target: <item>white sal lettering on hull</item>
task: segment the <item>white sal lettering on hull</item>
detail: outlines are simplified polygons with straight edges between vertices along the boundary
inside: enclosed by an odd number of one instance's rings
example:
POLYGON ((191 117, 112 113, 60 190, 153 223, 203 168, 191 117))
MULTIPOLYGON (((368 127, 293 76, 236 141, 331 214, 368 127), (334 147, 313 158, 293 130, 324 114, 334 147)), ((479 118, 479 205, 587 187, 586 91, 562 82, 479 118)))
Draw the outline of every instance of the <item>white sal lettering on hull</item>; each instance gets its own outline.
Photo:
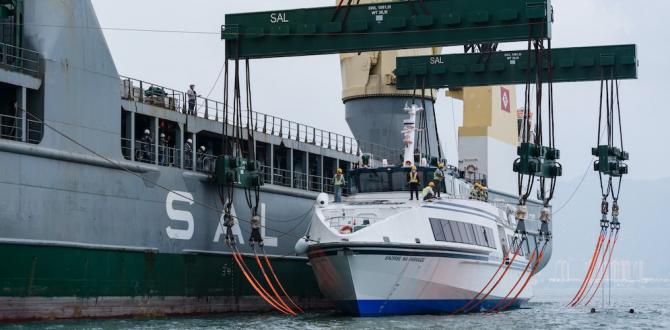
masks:
POLYGON ((288 23, 290 22, 287 17, 286 15, 288 15, 285 13, 272 13, 270 16, 270 21, 272 24, 279 23, 288 23))
POLYGON ((192 238, 194 231, 194 222, 192 214, 189 211, 175 210, 173 206, 174 201, 187 203, 192 206, 193 202, 193 195, 187 192, 170 191, 166 198, 166 211, 169 218, 174 221, 181 221, 187 224, 187 229, 175 229, 169 226, 166 228, 166 232, 169 238, 183 240, 189 240, 192 238))

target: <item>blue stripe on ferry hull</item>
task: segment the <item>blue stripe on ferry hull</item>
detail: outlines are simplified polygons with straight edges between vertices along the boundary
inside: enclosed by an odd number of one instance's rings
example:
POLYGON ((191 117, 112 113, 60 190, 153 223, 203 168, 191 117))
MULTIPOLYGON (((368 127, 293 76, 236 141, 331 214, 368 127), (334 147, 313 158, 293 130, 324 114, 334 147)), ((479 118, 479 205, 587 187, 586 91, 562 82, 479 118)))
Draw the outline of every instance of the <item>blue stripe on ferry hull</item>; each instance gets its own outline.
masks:
MULTIPOLYGON (((441 314, 455 312, 470 302, 467 300, 359 300, 357 301, 340 301, 336 302, 339 308, 346 313, 359 316, 379 316, 400 315, 433 314, 441 314)), ((499 300, 487 300, 478 307, 470 312, 477 312, 495 307, 499 300)), ((519 308, 521 304, 525 303, 528 299, 518 299, 507 309, 512 309, 519 308)))

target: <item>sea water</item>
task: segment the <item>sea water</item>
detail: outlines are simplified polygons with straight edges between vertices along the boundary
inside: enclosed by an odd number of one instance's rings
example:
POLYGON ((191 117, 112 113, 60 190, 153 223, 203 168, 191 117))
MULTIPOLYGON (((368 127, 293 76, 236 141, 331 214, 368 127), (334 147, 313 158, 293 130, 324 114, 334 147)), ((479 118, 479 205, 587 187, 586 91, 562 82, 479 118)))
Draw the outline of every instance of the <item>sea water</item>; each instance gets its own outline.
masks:
POLYGON ((75 330, 114 329, 278 329, 437 329, 445 328, 454 329, 647 329, 670 328, 670 288, 650 289, 617 288, 612 290, 611 301, 608 300, 609 292, 605 295, 606 302, 603 308, 600 292, 590 307, 565 308, 575 290, 555 289, 536 290, 536 297, 523 308, 496 314, 440 315, 377 317, 362 318, 346 316, 334 311, 304 314, 297 317, 289 317, 273 313, 259 314, 216 315, 203 317, 140 319, 39 322, 2 325, 0 329, 71 329, 75 330), (596 308, 596 313, 590 313, 591 306, 596 308), (636 313, 628 313, 632 307, 636 313))

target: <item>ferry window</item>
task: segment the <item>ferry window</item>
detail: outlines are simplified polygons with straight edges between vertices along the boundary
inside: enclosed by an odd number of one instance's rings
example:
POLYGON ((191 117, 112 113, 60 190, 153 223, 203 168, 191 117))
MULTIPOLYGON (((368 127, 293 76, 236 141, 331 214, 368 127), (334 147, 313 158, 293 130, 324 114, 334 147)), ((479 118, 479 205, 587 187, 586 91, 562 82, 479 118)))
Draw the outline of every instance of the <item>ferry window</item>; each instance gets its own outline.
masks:
POLYGON ((459 231, 457 222, 453 221, 449 221, 454 237, 454 242, 463 243, 465 242, 460 234, 460 231, 459 231))
POLYGON ((431 227, 433 232, 434 238, 437 241, 445 241, 445 235, 442 228, 441 222, 440 220, 431 218, 432 219, 429 219, 431 227))
POLYGON ((487 244, 485 237, 484 239, 484 226, 475 225, 473 226, 476 242, 477 240, 477 245, 484 246, 488 246, 488 242, 487 244))
POLYGON ((456 241, 450 225, 449 226, 450 221, 448 220, 443 220, 442 223, 442 225, 446 241, 450 242, 454 242, 456 241))
POLYGON ((466 233, 468 237, 470 244, 476 245, 477 243, 474 232, 473 225, 474 224, 467 223, 465 224, 466 228, 466 233))
POLYGON ((465 223, 461 222, 457 222, 458 227, 463 243, 469 244, 473 244, 469 241, 467 234, 465 223))
POLYGON ((366 173, 359 173, 359 180, 358 178, 359 186, 359 192, 382 192, 390 190, 388 176, 386 172, 370 172, 366 173))

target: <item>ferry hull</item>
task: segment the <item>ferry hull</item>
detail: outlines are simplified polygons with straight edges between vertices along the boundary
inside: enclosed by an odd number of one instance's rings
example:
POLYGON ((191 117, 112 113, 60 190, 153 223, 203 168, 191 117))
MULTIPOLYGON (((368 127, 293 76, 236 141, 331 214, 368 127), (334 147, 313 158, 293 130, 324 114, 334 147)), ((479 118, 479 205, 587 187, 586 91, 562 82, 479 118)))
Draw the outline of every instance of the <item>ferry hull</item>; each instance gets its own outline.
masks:
MULTIPOLYGON (((463 307, 481 290, 500 264, 499 260, 489 260, 488 256, 454 251, 382 247, 343 247, 322 249, 315 245, 310 251, 310 260, 320 288, 326 297, 333 299, 341 310, 351 315, 366 316, 376 316, 410 314, 434 314, 455 312, 463 307)), ((516 261, 499 285, 484 301, 469 312, 476 312, 493 308, 503 299, 522 273, 525 263, 516 261)), ((532 288, 528 288, 507 308, 517 308, 532 298, 532 288)), ((506 301, 511 302, 512 295, 506 301)))

